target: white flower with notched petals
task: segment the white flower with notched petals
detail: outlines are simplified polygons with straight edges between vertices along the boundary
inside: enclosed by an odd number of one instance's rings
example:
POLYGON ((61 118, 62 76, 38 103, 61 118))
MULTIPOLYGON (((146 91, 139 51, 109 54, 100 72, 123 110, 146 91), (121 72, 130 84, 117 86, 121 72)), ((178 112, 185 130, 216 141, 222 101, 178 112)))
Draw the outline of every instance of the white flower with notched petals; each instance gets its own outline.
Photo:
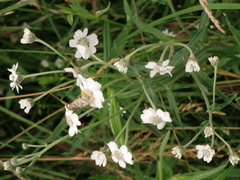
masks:
POLYGON ((112 154, 112 158, 114 162, 119 164, 120 167, 124 168, 126 167, 126 163, 130 164, 131 166, 133 163, 132 158, 132 154, 129 152, 128 151, 127 147, 124 145, 122 145, 118 150, 118 146, 115 142, 111 141, 112 142, 107 143, 108 147, 109 147, 112 154))
POLYGON ((179 146, 175 146, 177 147, 172 148, 172 153, 176 158, 181 159, 182 155, 182 150, 179 146))
POLYGON ((87 37, 88 30, 86 27, 83 31, 79 30, 76 31, 74 35, 74 39, 71 39, 69 42, 69 46, 72 47, 77 48, 75 55, 76 58, 81 58, 88 59, 90 56, 92 52, 92 54, 96 53, 96 49, 95 47, 98 43, 97 35, 94 33, 88 36, 87 37))
POLYGON ((107 162, 107 161, 106 157, 104 153, 100 151, 93 151, 92 156, 91 154, 91 159, 94 160, 95 160, 96 165, 100 167, 101 166, 105 167, 107 162))
POLYGON ((19 41, 23 44, 29 44, 33 43, 36 39, 36 38, 35 34, 31 32, 28 28, 25 28, 24 30, 24 34, 22 39, 19 41))
POLYGON ((231 151, 229 156, 229 160, 232 165, 238 164, 239 159, 240 161, 239 157, 235 152, 231 151))
POLYGON ((213 149, 208 145, 197 145, 196 148, 198 150, 197 154, 197 158, 199 159, 204 158, 202 159, 208 163, 212 160, 213 155, 215 154, 215 150, 213 149))
POLYGON ((195 58, 189 58, 189 59, 186 64, 185 71, 191 73, 192 72, 196 72, 200 71, 200 67, 199 67, 198 63, 195 58))
POLYGON ((73 111, 68 109, 65 105, 66 112, 65 110, 65 115, 67 123, 70 127, 69 128, 69 132, 68 132, 70 136, 72 136, 77 133, 80 131, 76 127, 81 125, 81 122, 80 122, 76 113, 73 113, 73 111))
POLYGON ((163 32, 162 30, 162 33, 168 36, 172 37, 176 37, 176 34, 175 34, 167 29, 166 28, 163 32))
POLYGON ((101 108, 103 107, 102 103, 104 102, 103 92, 102 94, 101 87, 102 87, 100 83, 97 82, 90 78, 85 79, 82 75, 78 74, 78 76, 77 80, 76 85, 80 87, 82 96, 86 95, 87 98, 88 96, 89 103, 91 107, 101 108))
POLYGON ((172 76, 171 72, 174 68, 174 66, 168 66, 168 65, 170 61, 168 60, 166 60, 160 63, 152 62, 148 62, 148 64, 144 66, 146 67, 144 68, 152 69, 151 73, 150 71, 150 76, 151 78, 155 76, 157 72, 158 73, 161 75, 167 74, 167 73, 171 76, 172 76))
POLYGON ((72 73, 75 79, 76 77, 77 79, 78 73, 74 68, 73 68, 65 68, 64 71, 68 72, 72 72, 72 73))
POLYGON ((122 72, 126 74, 128 69, 128 65, 129 63, 126 59, 122 58, 124 59, 121 59, 118 61, 114 63, 114 66, 119 70, 117 71, 122 72))
POLYGON ((213 56, 215 57, 209 57, 208 59, 212 66, 217 66, 219 64, 219 60, 218 56, 213 56))
POLYGON ((34 100, 30 98, 25 98, 27 99, 21 99, 19 102, 21 110, 22 109, 24 109, 24 112, 28 114, 30 110, 33 106, 35 102, 34 101, 34 100))
POLYGON ((21 74, 17 72, 18 64, 18 62, 15 66, 14 64, 11 69, 8 69, 8 71, 12 73, 11 74, 9 77, 9 80, 13 82, 10 83, 10 87, 12 88, 12 91, 15 87, 17 91, 18 94, 19 92, 19 88, 22 89, 22 86, 20 84, 23 80, 23 78, 21 74))
POLYGON ((172 122, 172 120, 170 116, 169 112, 164 112, 160 109, 159 108, 156 112, 153 108, 150 108, 146 110, 143 110, 143 114, 140 115, 142 116, 140 116, 144 124, 145 123, 149 123, 157 126, 158 129, 162 129, 165 126, 166 122, 172 122))
POLYGON ((210 126, 208 126, 204 128, 204 130, 205 138, 209 137, 213 135, 213 128, 210 126))

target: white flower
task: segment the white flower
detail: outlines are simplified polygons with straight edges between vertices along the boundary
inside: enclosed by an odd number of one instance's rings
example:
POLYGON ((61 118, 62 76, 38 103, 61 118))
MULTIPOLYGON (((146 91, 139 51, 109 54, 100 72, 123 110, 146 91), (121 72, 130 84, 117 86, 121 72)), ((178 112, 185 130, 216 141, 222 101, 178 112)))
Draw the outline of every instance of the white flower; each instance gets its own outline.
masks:
POLYGON ((82 77, 79 73, 78 76, 77 80, 76 85, 80 87, 82 96, 84 96, 88 97, 89 103, 91 107, 95 107, 100 109, 101 108, 103 107, 102 102, 104 102, 104 99, 102 91, 100 90, 102 86, 101 85, 101 84, 97 82, 90 78, 86 78, 82 77))
POLYGON ((128 70, 128 66, 129 62, 125 59, 123 59, 125 58, 121 59, 118 61, 114 63, 114 66, 119 70, 117 71, 122 72, 126 74, 127 70, 128 70))
POLYGON ((36 38, 35 34, 31 32, 28 28, 27 28, 24 29, 24 34, 22 39, 19 41, 23 44, 30 44, 34 42, 36 38))
POLYGON ((112 158, 115 163, 119 163, 119 166, 123 168, 127 167, 126 166, 126 162, 127 163, 131 165, 133 164, 132 158, 132 154, 129 152, 128 151, 127 147, 124 145, 122 145, 118 150, 118 145, 114 142, 112 141, 106 144, 109 146, 110 150, 112 153, 112 158))
POLYGON ((239 159, 240 161, 239 157, 235 152, 231 151, 230 153, 229 160, 232 165, 238 164, 239 159))
POLYGON ((107 160, 105 154, 100 151, 93 151, 92 156, 91 154, 91 159, 94 160, 95 160, 96 165, 100 167, 101 166, 105 167, 107 162, 107 160))
POLYGON ((214 149, 210 149, 212 148, 208 145, 197 145, 196 148, 198 150, 197 157, 199 159, 204 158, 202 159, 208 163, 212 160, 213 155, 215 154, 215 150, 214 149))
POLYGON ((200 68, 195 58, 192 58, 190 57, 186 64, 185 71, 191 73, 192 72, 196 72, 200 71, 200 68))
POLYGON ((67 123, 70 126, 69 131, 70 132, 68 132, 70 136, 72 136, 77 133, 79 132, 77 128, 77 126, 80 126, 81 124, 81 122, 80 122, 76 113, 73 113, 73 111, 68 109, 65 105, 66 112, 65 110, 65 115, 67 123))
POLYGON ((13 82, 10 83, 10 87, 12 88, 12 91, 15 87, 17 91, 18 94, 19 92, 19 88, 22 89, 22 86, 20 84, 23 80, 23 78, 21 74, 17 72, 18 64, 18 62, 15 66, 14 64, 11 69, 8 69, 8 71, 12 73, 9 77, 9 80, 13 82))
POLYGON ((28 114, 30 110, 33 106, 35 102, 34 101, 34 100, 30 98, 25 98, 27 99, 21 99, 19 102, 21 110, 22 109, 24 109, 24 112, 28 114))
POLYGON ((218 56, 213 56, 215 57, 209 57, 208 59, 212 66, 217 66, 219 64, 219 60, 218 56))
POLYGON ((177 35, 167 29, 166 29, 163 31, 161 32, 166 35, 171 37, 175 37, 177 35))
POLYGON ((64 66, 65 62, 66 61, 60 58, 57 58, 55 61, 56 68, 57 67, 60 69, 64 66))
POLYGON ((181 159, 182 155, 182 150, 179 146, 175 146, 177 147, 172 148, 172 154, 175 155, 176 158, 181 159))
POLYGON ((77 79, 78 73, 74 68, 65 68, 64 70, 67 72, 72 72, 75 79, 76 77, 77 79))
POLYGON ((9 171, 7 170, 12 170, 13 168, 13 167, 10 161, 9 160, 4 162, 3 163, 4 170, 9 171))
POLYGON ((151 73, 150 71, 150 76, 151 78, 155 76, 157 72, 158 73, 161 75, 163 75, 167 73, 171 76, 172 76, 171 72, 174 68, 174 66, 168 66, 168 65, 170 61, 168 60, 166 60, 160 63, 152 62, 148 62, 148 64, 144 66, 146 67, 144 68, 152 69, 151 73))
POLYGON ((49 62, 46 60, 42 60, 41 62, 41 66, 43 66, 45 68, 49 67, 49 62))
POLYGON ((208 126, 204 128, 204 130, 205 138, 209 137, 213 135, 213 128, 210 126, 208 126))
POLYGON ((90 51, 92 54, 96 53, 96 48, 93 46, 96 46, 98 43, 97 35, 94 33, 88 36, 87 37, 88 30, 86 27, 83 31, 79 30, 76 31, 74 35, 74 39, 71 39, 69 42, 69 46, 72 47, 77 48, 75 55, 76 58, 80 58, 83 57, 84 59, 88 59, 90 56, 90 51))
POLYGON ((172 120, 170 116, 169 112, 164 112, 160 109, 159 108, 156 112, 154 109, 150 108, 146 110, 143 110, 143 114, 141 114, 141 118, 144 124, 145 123, 149 123, 157 126, 158 129, 162 129, 165 126, 166 122, 172 122, 172 120))

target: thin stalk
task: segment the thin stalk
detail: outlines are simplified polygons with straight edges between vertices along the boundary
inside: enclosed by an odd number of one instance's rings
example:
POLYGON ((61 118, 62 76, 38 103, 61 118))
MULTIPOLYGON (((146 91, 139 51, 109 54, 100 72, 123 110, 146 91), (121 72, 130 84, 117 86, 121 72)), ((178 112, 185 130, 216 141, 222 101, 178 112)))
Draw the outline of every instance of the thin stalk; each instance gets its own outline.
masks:
POLYGON ((49 71, 45 72, 37 73, 27 75, 23 75, 21 76, 25 79, 30 77, 34 77, 44 75, 50 74, 61 73, 66 73, 66 71, 62 70, 58 70, 54 71, 49 71))
POLYGON ((142 80, 140 78, 140 81, 142 85, 142 87, 147 98, 154 110, 156 110, 156 107, 149 95, 144 84, 142 80))
POLYGON ((45 96, 50 93, 54 90, 59 88, 63 86, 65 86, 69 84, 74 82, 75 81, 77 80, 71 80, 71 81, 61 84, 47 91, 43 94, 34 99, 35 102, 45 96))
POLYGON ((76 65, 66 57, 64 56, 57 50, 49 44, 42 40, 38 38, 36 38, 35 41, 40 43, 46 46, 57 54, 61 57, 68 62, 70 62, 70 64, 74 67, 76 67, 76 65))

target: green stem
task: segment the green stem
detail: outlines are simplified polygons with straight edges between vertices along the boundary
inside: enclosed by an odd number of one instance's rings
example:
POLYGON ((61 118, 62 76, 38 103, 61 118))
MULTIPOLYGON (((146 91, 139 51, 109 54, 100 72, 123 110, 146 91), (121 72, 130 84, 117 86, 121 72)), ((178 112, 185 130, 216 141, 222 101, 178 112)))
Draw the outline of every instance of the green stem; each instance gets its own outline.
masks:
POLYGON ((207 122, 201 129, 189 142, 183 146, 183 149, 187 148, 187 147, 195 141, 202 132, 204 129, 208 124, 207 122))
MULTIPOLYGON (((121 135, 125 130, 128 126, 130 122, 130 121, 137 110, 137 109, 142 101, 142 100, 144 96, 142 95, 139 99, 137 103, 129 117, 126 123, 119 133, 114 140, 115 141, 117 141, 120 137, 121 135)), ((128 139, 128 132, 126 132, 125 141, 124 145, 125 144, 126 146, 128 139)))
POLYGON ((54 90, 60 88, 60 87, 65 86, 74 82, 75 81, 77 80, 71 80, 71 81, 61 84, 47 91, 43 94, 34 99, 35 102, 45 96, 50 93, 54 90))
POLYGON ((66 73, 66 71, 62 70, 58 70, 54 71, 49 71, 45 72, 37 73, 27 75, 23 75, 21 76, 25 79, 30 77, 34 77, 44 75, 50 74, 61 73, 66 73))
MULTIPOLYGON (((210 104, 205 91, 203 88, 203 86, 199 80, 195 73, 191 73, 191 74, 196 82, 201 92, 203 97, 206 104, 207 109, 209 116, 209 123, 213 130, 212 112, 212 110, 210 108, 210 104)), ((211 144, 212 148, 214 144, 214 139, 215 137, 213 133, 212 138, 211 144)))
POLYGON ((159 60, 159 62, 163 62, 166 51, 168 50, 171 45, 172 44, 170 44, 166 46, 163 51, 159 60))
POLYGON ((67 139, 68 137, 69 139, 69 135, 66 135, 62 137, 48 145, 48 146, 41 151, 39 153, 39 157, 54 146, 59 143, 67 139))
POLYGON ((214 111, 215 107, 215 101, 216 89, 216 85, 217 71, 217 66, 214 66, 214 76, 213 89, 213 93, 212 106, 212 111, 214 111))
POLYGON ((155 105, 149 95, 144 84, 143 80, 139 79, 142 85, 142 87, 147 98, 154 110, 157 110, 155 105))
POLYGON ((227 146, 230 151, 232 151, 231 148, 231 147, 220 135, 216 132, 213 133, 227 146))
POLYGON ((66 57, 62 55, 62 54, 49 44, 42 40, 38 38, 37 37, 35 41, 40 43, 48 47, 49 48, 61 57, 68 62, 70 62, 70 64, 74 67, 76 67, 76 65, 66 57))

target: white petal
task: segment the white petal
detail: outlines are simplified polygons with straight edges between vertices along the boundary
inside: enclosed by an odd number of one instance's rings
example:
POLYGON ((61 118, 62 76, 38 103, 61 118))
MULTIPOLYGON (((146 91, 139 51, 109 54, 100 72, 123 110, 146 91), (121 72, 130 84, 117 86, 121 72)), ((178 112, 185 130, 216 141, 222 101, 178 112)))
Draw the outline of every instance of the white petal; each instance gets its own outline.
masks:
POLYGON ((109 146, 111 152, 115 152, 113 151, 118 150, 118 145, 114 142, 112 141, 106 144, 109 146))
POLYGON ((126 167, 126 163, 124 161, 120 160, 119 163, 120 167, 125 168, 126 167))
POLYGON ((158 129, 162 129, 165 125, 167 123, 164 122, 162 122, 158 124, 157 127, 158 129))
POLYGON ((69 42, 69 46, 72 47, 77 47, 77 41, 73 39, 72 38, 69 42))

